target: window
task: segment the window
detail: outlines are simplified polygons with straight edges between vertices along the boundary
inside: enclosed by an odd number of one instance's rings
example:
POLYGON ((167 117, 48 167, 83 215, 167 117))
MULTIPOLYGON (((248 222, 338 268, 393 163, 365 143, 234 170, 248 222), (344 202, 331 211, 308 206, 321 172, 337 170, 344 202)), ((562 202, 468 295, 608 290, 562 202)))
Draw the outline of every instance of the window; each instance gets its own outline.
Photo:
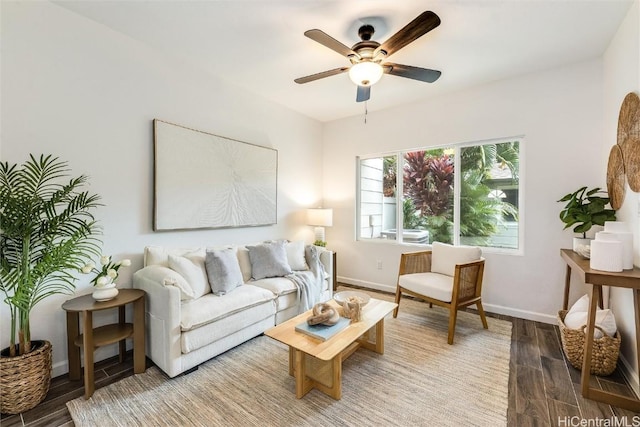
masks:
POLYGON ((425 244, 435 241, 507 249, 520 249, 521 225, 519 210, 521 193, 519 189, 520 140, 505 140, 401 152, 379 156, 358 158, 358 240, 389 240, 406 243, 425 244))

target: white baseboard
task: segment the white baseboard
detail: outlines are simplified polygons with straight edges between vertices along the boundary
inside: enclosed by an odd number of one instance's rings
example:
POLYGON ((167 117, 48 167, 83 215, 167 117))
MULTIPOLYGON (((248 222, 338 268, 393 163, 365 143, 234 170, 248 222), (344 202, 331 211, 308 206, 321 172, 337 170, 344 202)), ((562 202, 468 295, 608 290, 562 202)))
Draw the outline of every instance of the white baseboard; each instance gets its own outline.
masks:
MULTIPOLYGON (((518 309, 491 304, 483 303, 485 311, 493 313, 500 314, 551 324, 556 324, 556 316, 547 314, 518 309)), ((396 287, 382 284, 343 277, 338 277, 338 282, 390 293, 395 294, 396 287)))
POLYGON ((618 359, 622 362, 619 366, 621 370, 623 375, 638 398, 640 395, 640 385, 638 373, 634 371, 633 367, 627 361, 621 353, 618 359))

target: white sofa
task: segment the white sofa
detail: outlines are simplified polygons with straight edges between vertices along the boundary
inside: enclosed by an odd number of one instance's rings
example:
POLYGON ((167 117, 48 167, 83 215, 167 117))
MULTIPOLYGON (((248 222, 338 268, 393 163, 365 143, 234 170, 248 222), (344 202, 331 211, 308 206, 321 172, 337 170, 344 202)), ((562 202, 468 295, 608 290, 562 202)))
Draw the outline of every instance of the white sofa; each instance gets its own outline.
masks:
MULTIPOLYGON (((302 300, 298 284, 286 277, 270 277, 254 280, 255 271, 260 269, 250 255, 249 247, 254 245, 223 247, 235 251, 240 269, 242 284, 222 295, 215 295, 203 280, 217 280, 206 275, 213 270, 204 265, 206 251, 220 250, 224 248, 167 248, 150 246, 145 248, 143 268, 134 274, 133 287, 146 291, 146 355, 170 377, 174 377, 262 333, 269 328, 293 317, 301 311, 302 305, 316 302, 302 300), (181 261, 191 270, 182 270, 181 261)), ((292 270, 303 270, 313 263, 315 252, 316 268, 322 266, 323 273, 316 278, 319 302, 332 299, 333 273, 332 252, 322 248, 306 246, 301 242, 287 242, 287 261, 292 270)), ((294 275, 314 276, 310 270, 304 273, 294 271, 294 275)))

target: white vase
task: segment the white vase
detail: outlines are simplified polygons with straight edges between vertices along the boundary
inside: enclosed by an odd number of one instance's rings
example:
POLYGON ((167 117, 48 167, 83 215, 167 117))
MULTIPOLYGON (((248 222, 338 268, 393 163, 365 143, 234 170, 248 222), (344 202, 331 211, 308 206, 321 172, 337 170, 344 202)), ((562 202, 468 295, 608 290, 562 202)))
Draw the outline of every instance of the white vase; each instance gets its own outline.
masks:
POLYGON ((119 292, 117 288, 115 283, 111 283, 101 286, 96 286, 91 296, 97 301, 103 302, 104 301, 108 301, 116 297, 119 292))
POLYGON ((577 253, 584 258, 590 259, 590 247, 592 239, 585 238, 581 238, 573 237, 573 251, 577 253))

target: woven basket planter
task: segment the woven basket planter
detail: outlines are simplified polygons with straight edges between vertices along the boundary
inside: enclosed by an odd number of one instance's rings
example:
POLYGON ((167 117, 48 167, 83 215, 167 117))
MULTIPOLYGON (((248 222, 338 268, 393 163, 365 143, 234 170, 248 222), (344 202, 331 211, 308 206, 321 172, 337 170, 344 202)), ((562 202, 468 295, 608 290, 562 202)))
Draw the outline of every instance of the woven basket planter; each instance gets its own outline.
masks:
POLYGON ((2 413, 15 414, 24 412, 35 407, 45 398, 50 386, 52 363, 52 347, 50 341, 31 341, 32 347, 37 348, 26 354, 14 357, 5 357, 3 350, 3 355, 0 359, 0 408, 2 413))
MULTIPOLYGON (((621 343, 620 334, 616 333, 614 337, 609 337, 600 327, 594 326, 603 333, 603 337, 593 340, 593 346, 591 364, 591 374, 602 376, 610 375, 616 368, 621 343)), ((563 322, 568 310, 560 310, 558 314, 558 323, 560 331, 562 346, 566 356, 571 365, 578 370, 582 369, 584 351, 586 335, 584 328, 580 329, 569 329, 563 322)))

